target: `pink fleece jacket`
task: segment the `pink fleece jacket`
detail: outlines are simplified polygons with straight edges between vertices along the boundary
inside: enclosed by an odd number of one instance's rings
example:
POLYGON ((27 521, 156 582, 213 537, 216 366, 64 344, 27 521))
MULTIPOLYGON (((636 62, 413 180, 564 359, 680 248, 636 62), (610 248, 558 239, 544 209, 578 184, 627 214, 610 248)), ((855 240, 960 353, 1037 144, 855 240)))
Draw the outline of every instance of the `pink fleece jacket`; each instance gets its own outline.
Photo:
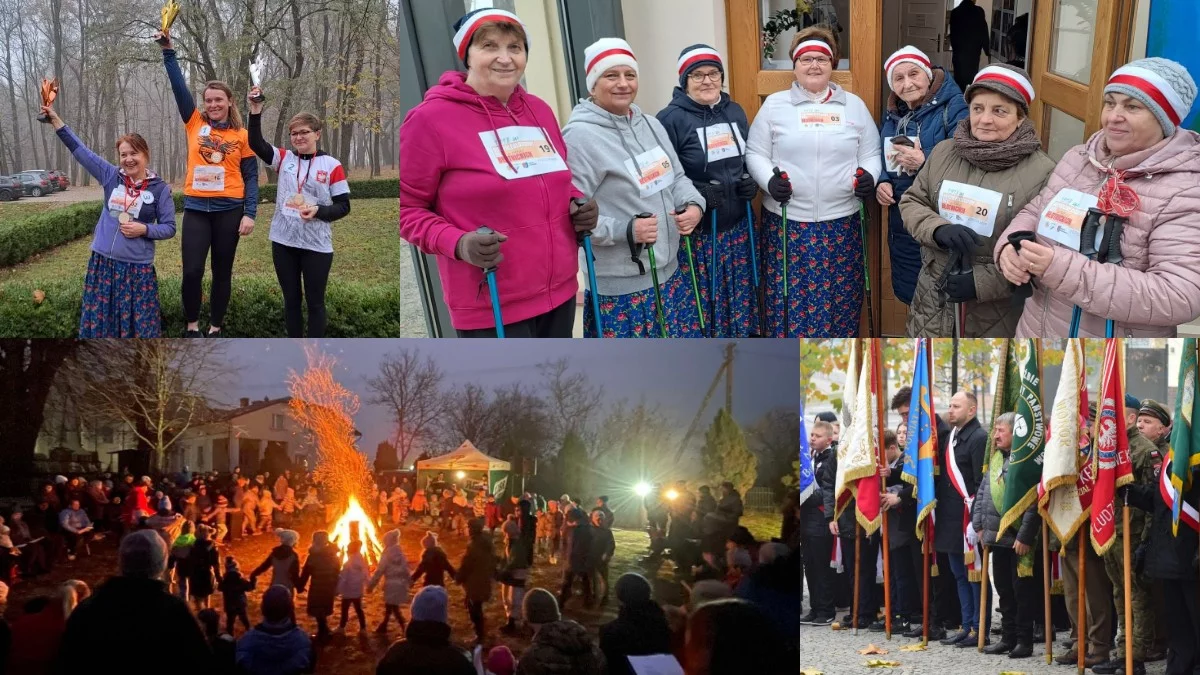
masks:
MULTIPOLYGON (((1200 134, 1182 129, 1152 148, 1116 159, 1115 169, 1128 171, 1126 182, 1139 195, 1140 205, 1124 228, 1120 246, 1124 260, 1120 265, 1103 264, 1039 235, 1038 242, 1053 246, 1054 258, 1025 304, 1016 332, 1017 337, 1067 337, 1073 305, 1083 308, 1079 337, 1104 337, 1106 319, 1114 319, 1116 337, 1176 336, 1178 326, 1200 316, 1200 267, 1195 263, 1200 256, 1200 134)), ((1014 231, 1036 231, 1042 210, 1065 187, 1096 195, 1105 176, 1088 160, 1090 154, 1106 165, 1112 160, 1103 144, 1104 131, 1098 132, 1085 144, 1067 151, 1043 190, 1011 223, 998 240, 993 254, 997 259, 1014 231)))
POLYGON ((570 169, 510 180, 500 176, 488 155, 481 134, 494 138, 499 129, 510 126, 537 127, 566 166, 567 151, 554 114, 546 103, 518 87, 505 106, 496 97, 483 97, 466 84, 463 72, 447 72, 407 116, 400 130, 400 236, 426 253, 438 255, 439 275, 454 328, 461 330, 490 328, 495 324, 482 269, 454 259, 457 243, 464 234, 485 225, 509 238, 500 246, 503 257, 496 270, 504 323, 509 324, 541 315, 573 299, 577 291, 578 250, 569 212, 571 199, 582 195, 572 186, 570 169))

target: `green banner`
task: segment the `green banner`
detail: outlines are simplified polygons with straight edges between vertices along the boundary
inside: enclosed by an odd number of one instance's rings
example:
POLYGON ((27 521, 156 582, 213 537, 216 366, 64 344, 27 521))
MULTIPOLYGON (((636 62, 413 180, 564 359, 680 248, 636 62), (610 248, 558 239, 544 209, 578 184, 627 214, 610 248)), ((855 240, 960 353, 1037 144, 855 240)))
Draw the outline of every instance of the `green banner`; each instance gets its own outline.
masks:
POLYGON ((997 510, 1001 513, 1000 534, 1019 522, 1025 512, 1037 499, 1037 490, 1041 476, 1046 440, 1045 412, 1042 404, 1040 350, 1034 339, 1015 340, 1009 352, 1012 363, 1006 363, 1005 371, 1012 377, 1006 384, 1006 400, 1011 392, 1013 409, 1016 415, 1013 426, 1012 448, 1004 488, 1003 498, 997 502, 997 510))

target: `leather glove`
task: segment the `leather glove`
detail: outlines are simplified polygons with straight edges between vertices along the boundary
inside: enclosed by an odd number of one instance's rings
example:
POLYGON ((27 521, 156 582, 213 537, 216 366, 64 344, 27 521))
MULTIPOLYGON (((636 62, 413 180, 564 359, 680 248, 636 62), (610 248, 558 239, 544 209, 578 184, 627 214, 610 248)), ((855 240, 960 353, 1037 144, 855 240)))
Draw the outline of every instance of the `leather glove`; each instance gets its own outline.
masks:
POLYGON ((456 258, 483 269, 491 269, 504 259, 500 251, 500 244, 507 240, 507 236, 497 233, 484 234, 477 232, 468 232, 461 237, 456 247, 456 258))
POLYGON ((739 199, 746 201, 751 201, 756 197, 759 189, 755 180, 747 174, 736 184, 736 194, 739 199))
POLYGON ((973 274, 951 274, 946 276, 945 290, 950 302, 959 303, 975 300, 977 297, 973 274))
POLYGON ((966 258, 974 255, 976 249, 980 244, 979 237, 971 230, 963 225, 951 223, 938 227, 934 232, 933 237, 936 243, 942 248, 949 251, 956 251, 966 258))
POLYGON ((768 192, 773 199, 778 202, 783 203, 789 202, 793 192, 791 183, 789 179, 785 179, 782 174, 774 174, 770 179, 768 183, 768 192))
POLYGON ((571 214, 572 223, 577 235, 593 231, 597 225, 599 213, 597 202, 593 199, 581 205, 571 214))
POLYGON ((708 213, 716 209, 723 209, 725 205, 725 185, 720 183, 694 183, 697 190, 704 198, 706 205, 705 209, 708 213))
POLYGON ((869 172, 860 167, 855 171, 854 193, 857 198, 861 200, 868 200, 874 195, 875 189, 875 179, 869 172))

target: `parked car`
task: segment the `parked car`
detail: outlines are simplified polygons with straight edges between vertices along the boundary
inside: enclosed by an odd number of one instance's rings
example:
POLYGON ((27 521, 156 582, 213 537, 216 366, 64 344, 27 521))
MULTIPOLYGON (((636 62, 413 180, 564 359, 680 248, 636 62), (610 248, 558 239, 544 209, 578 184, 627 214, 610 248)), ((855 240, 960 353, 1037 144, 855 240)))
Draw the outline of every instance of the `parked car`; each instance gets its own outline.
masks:
POLYGON ((69 178, 65 172, 57 170, 51 170, 49 173, 58 183, 60 189, 64 191, 67 190, 70 184, 69 178))
POLYGON ((51 186, 50 179, 44 175, 40 176, 32 172, 21 172, 18 176, 21 182, 24 194, 27 196, 39 197, 51 194, 56 190, 51 186))
POLYGON ((21 173, 28 173, 36 177, 42 178, 46 179, 50 194, 51 193, 56 192, 62 189, 57 179, 52 176, 50 171, 41 169, 35 169, 33 170, 26 170, 21 173))
POLYGON ((20 179, 14 176, 0 175, 0 201, 14 201, 23 196, 24 191, 20 179))

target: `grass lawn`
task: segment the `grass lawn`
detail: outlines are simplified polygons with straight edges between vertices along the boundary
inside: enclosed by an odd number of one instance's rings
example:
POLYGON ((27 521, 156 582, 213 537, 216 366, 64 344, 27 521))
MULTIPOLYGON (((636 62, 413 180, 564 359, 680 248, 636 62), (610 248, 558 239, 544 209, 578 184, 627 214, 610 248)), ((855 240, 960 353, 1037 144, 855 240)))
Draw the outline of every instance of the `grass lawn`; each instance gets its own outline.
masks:
POLYGON ((73 205, 69 202, 51 201, 40 198, 25 197, 18 201, 12 202, 0 202, 0 220, 19 219, 41 214, 52 210, 73 205))
MULTIPOLYGON (((398 283, 399 275, 398 202, 394 199, 353 200, 350 216, 333 224, 335 254, 330 277, 372 285, 398 283)), ((41 282, 85 275, 92 237, 88 236, 34 257, 18 265, 0 270, 0 283, 17 282, 41 282)), ((254 233, 240 242, 234 266, 234 278, 259 277, 275 278, 268 232, 270 221, 275 209, 274 204, 261 204, 259 208, 254 233)), ((174 238, 158 242, 155 262, 159 279, 179 278, 181 274, 181 231, 174 238)), ((8 212, 0 210, 0 218, 8 212)), ((180 213, 177 224, 183 219, 180 213)))

